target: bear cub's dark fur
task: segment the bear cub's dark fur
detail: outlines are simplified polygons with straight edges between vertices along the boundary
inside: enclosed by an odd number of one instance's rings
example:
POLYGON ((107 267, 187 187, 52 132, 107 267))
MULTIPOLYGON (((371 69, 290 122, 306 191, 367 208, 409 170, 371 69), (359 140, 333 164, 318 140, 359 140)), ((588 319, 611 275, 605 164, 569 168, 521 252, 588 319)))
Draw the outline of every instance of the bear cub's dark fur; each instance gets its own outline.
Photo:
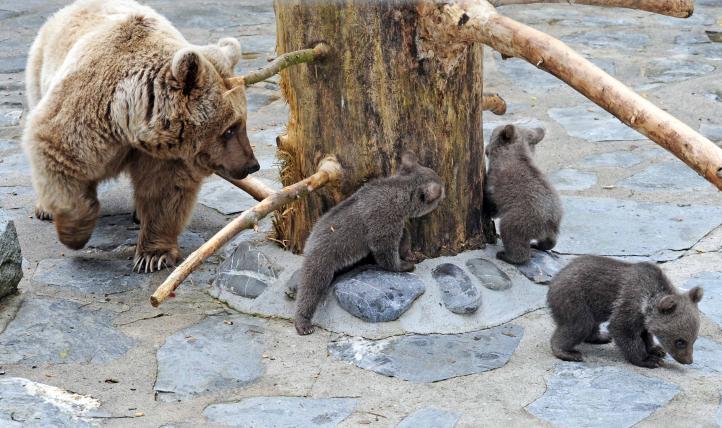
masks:
POLYGON ((582 361, 582 355, 574 347, 583 342, 602 344, 613 340, 630 363, 643 367, 654 368, 659 366, 667 352, 681 364, 691 364, 693 360, 693 347, 698 335, 700 324, 698 304, 703 295, 703 290, 697 286, 685 293, 678 292, 658 266, 648 262, 628 263, 605 257, 593 256, 581 256, 572 261, 554 277, 549 287, 547 301, 557 327, 551 339, 552 352, 558 358, 569 361, 582 361), (599 324, 609 320, 609 335, 600 333, 599 324), (654 344, 653 336, 659 340, 661 347, 654 344))

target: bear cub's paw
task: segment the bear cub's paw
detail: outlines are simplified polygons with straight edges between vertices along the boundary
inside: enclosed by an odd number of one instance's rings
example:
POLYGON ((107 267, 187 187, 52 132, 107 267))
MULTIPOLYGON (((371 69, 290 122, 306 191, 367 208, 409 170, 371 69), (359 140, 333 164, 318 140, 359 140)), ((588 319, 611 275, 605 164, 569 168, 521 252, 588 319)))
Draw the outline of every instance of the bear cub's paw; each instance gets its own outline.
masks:
POLYGON ((296 317, 294 321, 294 325, 298 334, 301 335, 308 335, 314 332, 314 327, 310 320, 305 318, 300 317, 296 317))

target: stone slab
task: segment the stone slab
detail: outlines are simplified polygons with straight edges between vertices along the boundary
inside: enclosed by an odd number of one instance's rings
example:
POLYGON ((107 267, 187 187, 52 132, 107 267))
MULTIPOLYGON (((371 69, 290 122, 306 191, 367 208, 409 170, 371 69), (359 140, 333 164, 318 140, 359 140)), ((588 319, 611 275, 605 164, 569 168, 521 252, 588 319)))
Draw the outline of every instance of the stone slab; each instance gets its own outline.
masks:
POLYGON ((641 375, 624 367, 591 366, 581 363, 558 363, 555 368, 554 373, 547 383, 547 389, 541 397, 526 407, 529 412, 557 427, 630 427, 640 422, 665 405, 677 395, 679 388, 675 385, 656 379, 641 375))
POLYGON ((16 292, 18 284, 23 277, 22 264, 22 256, 20 244, 14 222, 9 214, 0 208, 0 298, 16 292))
POLYGON ((460 416, 459 414, 454 412, 432 408, 424 408, 416 411, 404 418, 395 428, 453 428, 459 420, 460 416))
POLYGON ((68 391, 49 385, 39 383, 23 378, 0 379, 0 424, 4 427, 74 427, 83 428, 96 426, 83 418, 93 412, 101 405, 97 399, 68 391))
MULTIPOLYGON (((117 251, 121 250, 125 247, 134 246, 137 242, 140 226, 134 223, 132 219, 132 213, 124 213, 99 217, 96 228, 86 246, 86 248, 104 251, 117 251)), ((185 229, 178 238, 178 243, 182 253, 187 254, 193 251, 205 242, 205 239, 199 234, 187 229, 185 229)), ((132 267, 130 260, 129 263, 132 267)))
POLYGON ((710 231, 722 223, 722 207, 708 206, 679 206, 675 204, 657 204, 607 198, 563 197, 562 201, 565 214, 561 227, 561 231, 555 251, 564 254, 589 254, 623 256, 641 255, 648 256, 669 250, 684 250, 690 248, 710 231))
POLYGON ((532 249, 530 261, 522 265, 517 265, 518 270, 529 279, 534 282, 540 284, 548 284, 556 274, 569 261, 564 258, 549 252, 532 249))
POLYGON ((700 125, 699 132, 708 138, 713 141, 722 142, 722 124, 710 124, 704 123, 700 125))
POLYGON ((718 426, 721 427, 722 427, 722 390, 720 390, 720 405, 717 413, 716 420, 718 426))
POLYGON ((330 428, 335 427, 350 415, 357 405, 357 400, 348 398, 336 398, 316 399, 300 397, 251 397, 232 403, 214 404, 206 408, 203 413, 208 420, 225 426, 243 428, 249 427, 258 428, 294 428, 298 427, 319 428, 330 428))
POLYGON ((478 309, 481 304, 481 292, 464 271, 463 269, 451 263, 446 263, 438 266, 432 271, 432 276, 441 290, 443 303, 451 312, 459 314, 468 314, 473 313, 478 309))
POLYGON ((377 340, 372 340, 356 337, 343 337, 328 344, 329 353, 336 358, 353 364, 364 369, 373 371, 382 375, 418 383, 428 383, 492 370, 503 366, 508 362, 523 336, 524 331, 522 327, 512 324, 507 324, 491 329, 452 335, 406 335, 377 340))
POLYGON ((714 186, 679 160, 655 164, 617 183, 619 186, 636 190, 642 192, 669 191, 712 190, 717 190, 714 186))
POLYGON ((661 58, 659 59, 650 61, 645 66, 643 73, 649 81, 659 83, 666 83, 682 81, 708 74, 715 71, 715 66, 686 58, 680 59, 661 58))
POLYGON ((241 242, 231 254, 218 268, 218 274, 214 282, 215 286, 242 297, 255 298, 265 291, 269 284, 278 279, 278 275, 282 270, 278 265, 261 251, 253 248, 249 242, 241 242))
POLYGON ((390 272, 374 266, 361 266, 337 278, 333 283, 334 293, 340 306, 353 315, 365 321, 374 323, 392 321, 397 320, 426 289, 425 285, 414 276, 408 273, 390 272))
POLYGON ((580 106, 565 108, 553 108, 548 110, 548 115, 560 124, 570 136, 593 142, 612 141, 641 140, 645 140, 646 137, 634 130, 628 127, 609 113, 596 106, 589 104, 585 104, 580 106))
POLYGON ((611 167, 628 168, 640 163, 644 160, 639 156, 631 152, 623 151, 602 153, 589 156, 583 159, 582 165, 586 167, 611 167))
POLYGON ((722 272, 704 272, 692 278, 684 284, 684 288, 688 290, 696 286, 704 288, 704 297, 699 303, 699 309, 708 317, 718 324, 722 329, 722 272))
POLYGON ((187 400, 201 395, 236 389, 252 383, 264 374, 265 366, 262 361, 263 347, 263 326, 256 321, 243 317, 228 317, 212 316, 169 337, 157 353, 158 372, 154 388, 160 400, 166 402, 187 400))
POLYGON ((112 324, 113 314, 107 311, 84 308, 78 302, 62 300, 54 300, 32 297, 25 300, 16 316, 0 336, 0 364, 13 364, 34 365, 52 363, 105 363, 121 357, 134 346, 135 341, 114 328, 112 324))
POLYGON ((562 191, 579 191, 588 189, 596 185, 597 181, 597 177, 594 173, 581 171, 569 168, 565 168, 557 171, 550 175, 550 181, 557 190, 562 191))
POLYGON ((509 289, 512 285, 511 280, 507 274, 501 270, 492 262, 483 258, 474 258, 466 261, 466 266, 473 275, 478 279, 482 286, 490 290, 501 291, 509 289))
POLYGON ((223 179, 218 178, 216 179, 210 179, 204 183, 199 194, 198 201, 202 204, 223 214, 228 215, 242 212, 253 207, 258 203, 254 198, 223 179))
MULTIPOLYGON (((57 259, 48 259, 40 261, 32 277, 33 283, 40 286, 46 286, 69 289, 85 294, 102 295, 122 293, 130 290, 147 287, 151 284, 153 278, 159 275, 131 273, 132 263, 128 260, 109 260, 75 257, 66 257, 57 259)), ((161 272, 161 276, 168 273, 161 272)))
POLYGON ((688 367, 706 372, 720 374, 722 374, 722 344, 705 337, 698 337, 698 338, 694 345, 694 363, 688 367))
POLYGON ((590 48, 595 49, 612 49, 615 51, 625 51, 642 48, 646 47, 649 41, 649 36, 643 33, 634 31, 610 31, 606 29, 576 32, 562 36, 559 40, 572 45, 577 49, 585 49, 590 48))

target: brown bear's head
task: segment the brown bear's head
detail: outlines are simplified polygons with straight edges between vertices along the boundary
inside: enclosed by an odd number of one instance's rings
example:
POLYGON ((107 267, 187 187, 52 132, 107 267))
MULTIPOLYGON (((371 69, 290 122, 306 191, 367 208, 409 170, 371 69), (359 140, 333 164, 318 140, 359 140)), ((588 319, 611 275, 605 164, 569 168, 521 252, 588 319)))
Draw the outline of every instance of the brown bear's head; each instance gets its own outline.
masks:
POLYGON ((200 47, 186 47, 175 52, 168 70, 164 77, 164 85, 155 84, 160 96, 156 96, 156 102, 160 103, 151 122, 154 136, 161 147, 177 148, 182 157, 190 158, 197 167, 209 174, 214 172, 231 178, 240 179, 259 170, 259 165, 252 150, 246 131, 247 110, 244 86, 231 80, 233 69, 241 55, 240 44, 234 38, 221 39, 218 44, 200 47))

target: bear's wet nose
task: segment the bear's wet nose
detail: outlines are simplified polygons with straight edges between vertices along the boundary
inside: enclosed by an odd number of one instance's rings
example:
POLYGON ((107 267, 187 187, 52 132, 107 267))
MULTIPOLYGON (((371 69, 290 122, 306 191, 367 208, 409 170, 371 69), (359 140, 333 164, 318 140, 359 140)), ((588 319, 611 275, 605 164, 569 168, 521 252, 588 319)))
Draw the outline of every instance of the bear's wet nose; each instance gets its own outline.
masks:
POLYGON ((250 164, 247 168, 247 173, 250 174, 251 174, 258 171, 260 168, 260 166, 257 160, 254 160, 252 164, 250 164))

